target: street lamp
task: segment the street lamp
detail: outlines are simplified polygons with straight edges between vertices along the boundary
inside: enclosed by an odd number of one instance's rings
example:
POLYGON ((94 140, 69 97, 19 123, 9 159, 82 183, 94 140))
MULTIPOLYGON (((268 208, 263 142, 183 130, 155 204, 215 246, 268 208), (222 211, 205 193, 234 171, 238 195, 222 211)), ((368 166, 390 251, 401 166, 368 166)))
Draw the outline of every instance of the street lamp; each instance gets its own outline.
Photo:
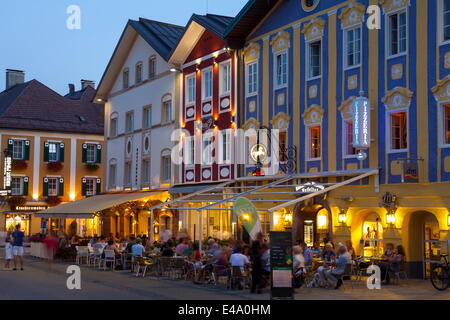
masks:
POLYGON ((395 216, 396 208, 391 208, 387 210, 386 221, 390 226, 394 225, 396 220, 395 216))

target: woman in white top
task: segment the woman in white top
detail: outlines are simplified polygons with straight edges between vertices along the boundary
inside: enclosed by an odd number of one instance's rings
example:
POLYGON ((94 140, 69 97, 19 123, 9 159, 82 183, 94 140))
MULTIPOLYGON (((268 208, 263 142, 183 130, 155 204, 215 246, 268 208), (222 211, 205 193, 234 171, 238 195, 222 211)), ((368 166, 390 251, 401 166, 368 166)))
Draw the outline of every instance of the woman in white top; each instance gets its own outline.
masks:
POLYGON ((305 260, 303 255, 303 251, 301 247, 299 246, 294 246, 293 249, 293 267, 294 273, 296 273, 305 267, 305 260))

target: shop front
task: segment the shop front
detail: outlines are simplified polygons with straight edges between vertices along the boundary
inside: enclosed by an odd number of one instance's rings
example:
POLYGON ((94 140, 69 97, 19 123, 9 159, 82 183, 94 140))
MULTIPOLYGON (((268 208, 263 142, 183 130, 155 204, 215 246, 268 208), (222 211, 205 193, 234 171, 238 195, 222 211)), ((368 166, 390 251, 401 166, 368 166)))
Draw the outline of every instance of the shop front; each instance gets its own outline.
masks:
MULTIPOLYGON (((83 199, 78 201, 67 203, 39 212, 37 216, 48 221, 47 227, 49 231, 57 232, 62 231, 70 237, 76 235, 83 238, 102 235, 106 236, 127 237, 130 235, 139 236, 147 235, 149 238, 156 230, 159 234, 160 216, 153 220, 148 207, 161 203, 163 199, 167 199, 168 193, 164 191, 155 191, 153 192, 135 192, 113 193, 104 194, 83 199), (153 221, 153 228, 150 227, 153 221)), ((171 223, 177 218, 171 215, 170 222, 164 220, 163 225, 164 229, 173 229, 170 224, 175 225, 176 223, 171 223)))
POLYGON ((28 236, 40 232, 41 226, 41 219, 35 215, 37 211, 43 210, 47 208, 47 206, 35 205, 24 205, 22 206, 18 206, 11 208, 15 210, 7 210, 0 213, 0 219, 1 227, 0 231, 13 231, 18 224, 27 237, 28 236))

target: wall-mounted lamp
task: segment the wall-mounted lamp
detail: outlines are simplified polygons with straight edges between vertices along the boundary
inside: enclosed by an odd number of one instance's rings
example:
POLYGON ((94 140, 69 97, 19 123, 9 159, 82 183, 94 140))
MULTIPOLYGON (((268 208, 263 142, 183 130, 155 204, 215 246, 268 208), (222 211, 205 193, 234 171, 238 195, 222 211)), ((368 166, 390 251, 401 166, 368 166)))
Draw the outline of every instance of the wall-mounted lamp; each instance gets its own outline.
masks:
POLYGON ((386 217, 386 221, 388 225, 394 225, 396 221, 395 214, 396 209, 390 209, 387 213, 386 217))
POLYGON ((450 228, 450 212, 447 217, 447 223, 450 228))
POLYGON ((171 67, 170 70, 172 72, 181 72, 181 70, 174 67, 171 67))
POLYGON ((341 209, 341 210, 338 215, 338 222, 342 224, 346 224, 347 220, 347 214, 345 209, 341 209))
POLYGON ((196 64, 196 70, 197 72, 201 70, 200 69, 199 64, 196 64))

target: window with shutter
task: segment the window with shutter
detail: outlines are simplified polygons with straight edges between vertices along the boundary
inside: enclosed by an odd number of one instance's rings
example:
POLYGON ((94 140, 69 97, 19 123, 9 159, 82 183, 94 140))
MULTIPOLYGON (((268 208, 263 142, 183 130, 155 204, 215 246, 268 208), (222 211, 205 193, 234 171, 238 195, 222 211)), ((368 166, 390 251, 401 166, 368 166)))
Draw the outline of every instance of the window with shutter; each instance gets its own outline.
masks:
POLYGON ((59 150, 58 154, 59 156, 59 160, 60 162, 64 162, 65 145, 64 143, 59 143, 59 150))
POLYGON ((44 178, 43 181, 43 194, 44 196, 48 196, 49 194, 49 183, 48 178, 44 178))
POLYGON ((64 180, 63 178, 59 178, 59 183, 57 189, 58 187, 58 196, 63 196, 64 194, 64 180))
POLYGON ((29 183, 29 177, 23 177, 23 186, 22 195, 26 196, 28 195, 29 183))

